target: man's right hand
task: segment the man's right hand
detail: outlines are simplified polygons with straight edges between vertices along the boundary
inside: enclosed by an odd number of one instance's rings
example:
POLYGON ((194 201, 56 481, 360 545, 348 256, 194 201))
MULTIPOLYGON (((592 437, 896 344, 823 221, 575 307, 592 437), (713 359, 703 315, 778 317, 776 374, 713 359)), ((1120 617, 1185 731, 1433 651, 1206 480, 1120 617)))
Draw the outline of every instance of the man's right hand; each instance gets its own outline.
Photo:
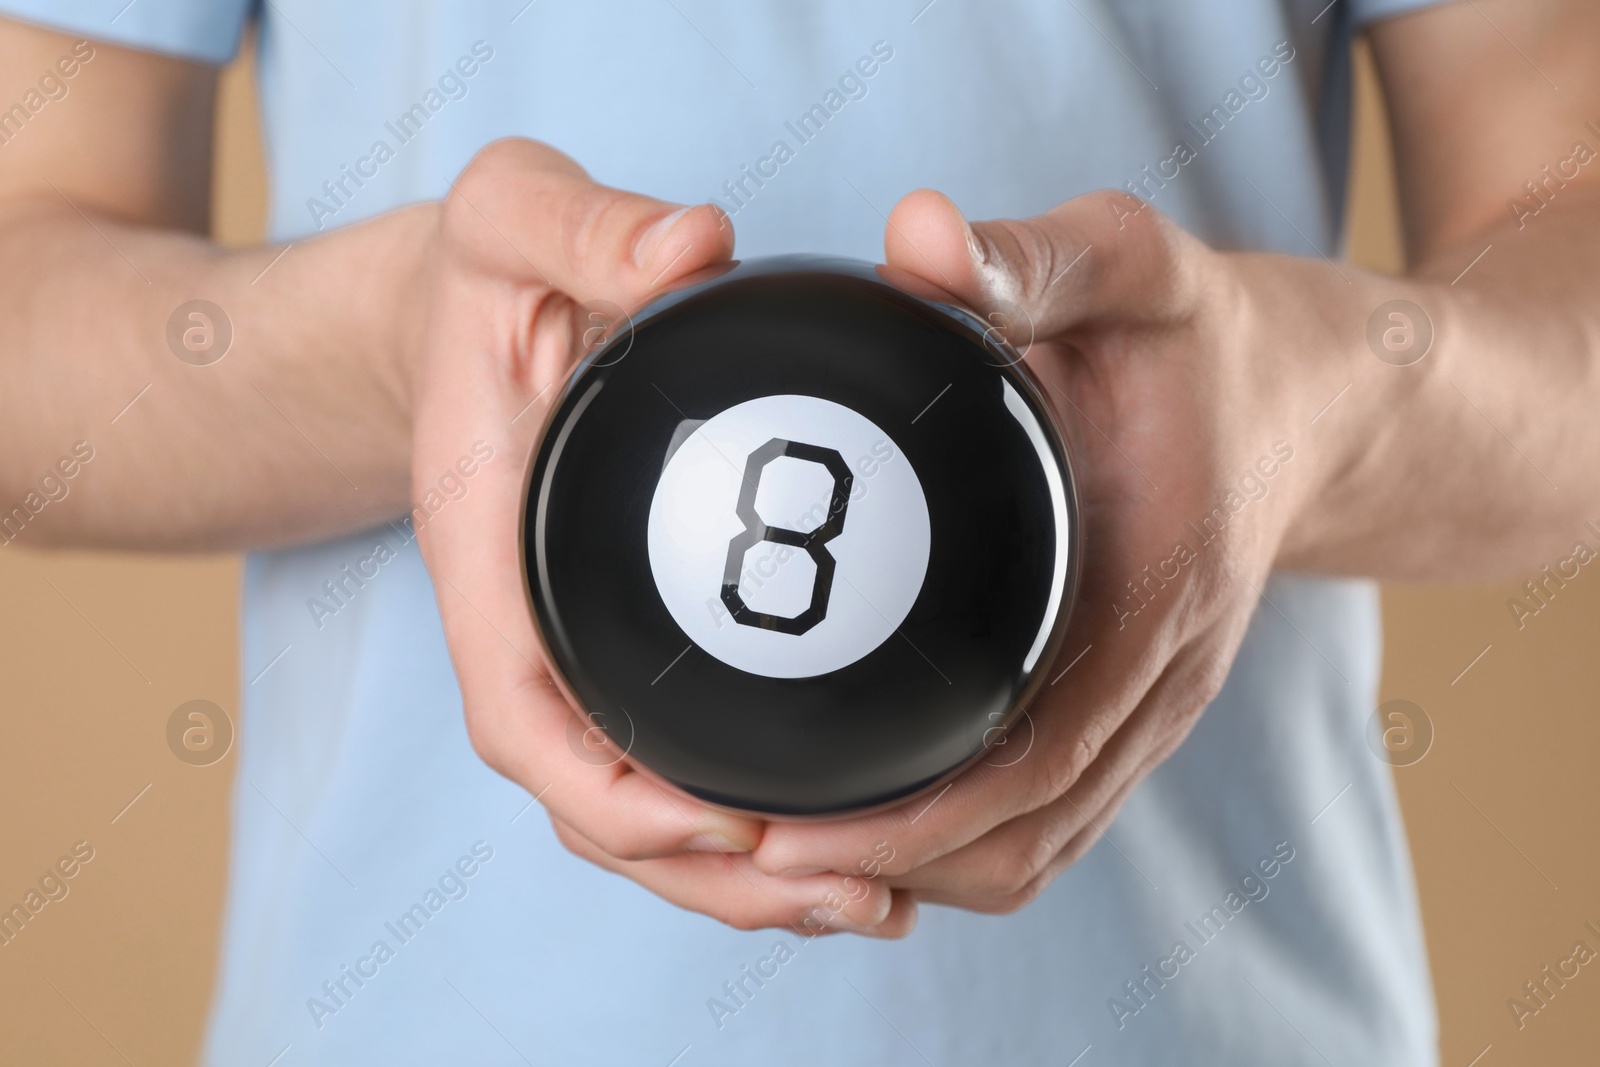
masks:
POLYGON ((585 760, 569 745, 576 714, 556 687, 533 627, 520 575, 524 474, 538 431, 593 323, 582 305, 599 301, 635 310, 654 293, 732 256, 734 232, 723 214, 711 204, 686 208, 596 185, 575 162, 549 147, 527 140, 504 140, 485 148, 461 175, 439 215, 427 260, 423 315, 410 360, 414 505, 480 441, 490 444, 496 457, 473 476, 470 492, 419 525, 419 540, 432 577, 474 747, 493 768, 526 788, 545 805, 560 839, 576 854, 635 880, 673 903, 747 930, 823 918, 830 927, 901 936, 914 924, 914 903, 875 881, 829 874, 778 878, 758 872, 747 855, 760 843, 764 824, 710 807, 616 759, 585 760))
MULTIPOLYGON (((5 146, 0 178, 0 437, 0 501, 15 502, 80 438, 96 449, 91 479, 15 537, 27 546, 71 545, 184 551, 253 549, 318 541, 373 527, 395 516, 485 441, 496 456, 471 477, 469 494, 425 522, 420 538, 435 584, 474 743, 490 764, 542 799, 569 847, 680 904, 743 927, 785 925, 821 906, 836 925, 878 923, 889 910, 889 890, 832 875, 780 880, 756 872, 745 854, 761 840, 762 823, 710 809, 621 765, 595 766, 575 756, 566 735, 576 716, 549 681, 519 578, 522 472, 539 428, 586 327, 579 303, 604 300, 624 308, 732 254, 733 229, 715 207, 688 209, 599 187, 562 154, 525 140, 492 144, 465 170, 444 204, 419 204, 285 245, 223 250, 206 239, 215 69, 146 51, 99 43, 71 83, 71 106, 50 108, 5 146), (197 367, 170 350, 165 331, 176 309, 197 298, 216 304, 232 322, 233 345, 220 360, 197 367)), ((47 71, 76 47, 74 37, 0 18, 0 70, 47 71)))

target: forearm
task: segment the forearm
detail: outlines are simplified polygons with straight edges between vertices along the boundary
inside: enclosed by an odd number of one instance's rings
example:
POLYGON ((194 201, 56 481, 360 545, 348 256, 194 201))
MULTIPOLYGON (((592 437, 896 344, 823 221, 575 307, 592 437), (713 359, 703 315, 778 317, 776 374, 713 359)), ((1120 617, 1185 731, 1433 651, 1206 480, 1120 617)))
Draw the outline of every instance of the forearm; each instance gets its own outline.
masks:
MULTIPOLYGON (((1568 188, 1522 229, 1513 220, 1428 256, 1404 279, 1384 279, 1343 268, 1352 284, 1320 271, 1310 290, 1293 291, 1302 272, 1276 272, 1270 299, 1321 310, 1311 317, 1327 337, 1307 372, 1331 400, 1346 382, 1351 388, 1303 431, 1318 464, 1317 483, 1288 534, 1279 563, 1293 568, 1403 580, 1473 580, 1506 577, 1570 555, 1587 522, 1600 520, 1600 280, 1600 189, 1568 188), (1410 367, 1385 364, 1367 346, 1366 323, 1380 303, 1407 298, 1425 311, 1434 332, 1431 351, 1410 367)), ((1309 419, 1320 405, 1314 391, 1307 400, 1309 419)))
POLYGON ((339 534, 405 511, 409 473, 409 400, 401 353, 417 331, 422 250, 434 224, 435 208, 418 206, 291 247, 227 251, 194 236, 126 225, 86 210, 86 216, 60 198, 8 205, 0 222, 0 456, 0 543, 73 544, 146 549, 226 549, 304 541, 339 534), (216 349, 180 359, 168 341, 168 323, 179 306, 198 298, 222 307, 232 327, 232 344, 220 361, 204 364, 216 349), (80 441, 94 454, 69 480, 58 462, 80 441))

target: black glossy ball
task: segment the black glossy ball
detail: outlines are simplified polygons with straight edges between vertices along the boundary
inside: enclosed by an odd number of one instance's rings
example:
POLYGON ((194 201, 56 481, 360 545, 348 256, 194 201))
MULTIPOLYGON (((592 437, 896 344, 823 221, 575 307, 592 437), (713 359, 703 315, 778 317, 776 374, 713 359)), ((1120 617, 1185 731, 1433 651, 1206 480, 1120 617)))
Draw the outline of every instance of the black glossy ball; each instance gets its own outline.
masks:
POLYGON ((1078 520, 1068 455, 1050 407, 1013 349, 966 311, 909 296, 854 261, 784 257, 744 262, 719 278, 660 298, 579 365, 557 399, 530 467, 524 531, 525 574, 537 627, 566 688, 631 761, 699 798, 735 809, 785 816, 834 815, 900 801, 979 759, 1020 714, 1056 654, 1073 599, 1078 563, 1078 520))

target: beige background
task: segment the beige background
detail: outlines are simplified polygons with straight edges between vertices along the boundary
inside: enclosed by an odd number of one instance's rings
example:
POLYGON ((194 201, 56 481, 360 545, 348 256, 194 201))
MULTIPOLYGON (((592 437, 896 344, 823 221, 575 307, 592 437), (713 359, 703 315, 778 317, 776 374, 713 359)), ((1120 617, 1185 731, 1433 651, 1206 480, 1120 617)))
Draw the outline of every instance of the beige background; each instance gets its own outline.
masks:
MULTIPOLYGON (((197 1052, 216 966, 233 755, 206 769, 181 764, 165 747, 165 720, 179 703, 201 697, 237 711, 237 560, 32 552, 19 544, 0 550, 0 777, 0 904, 16 900, 77 840, 96 849, 63 901, 49 904, 15 942, 0 949, 0 1063, 146 1066, 190 1062, 197 1052)), ((1385 591, 1387 654, 1382 696, 1414 700, 1431 716, 1438 737, 1425 760, 1396 772, 1415 857, 1440 1006, 1443 1060, 1448 1067, 1554 1064, 1590 1062, 1600 1042, 1600 966, 1587 967, 1519 1033, 1505 1003, 1544 966, 1567 956, 1586 919, 1600 924, 1600 870, 1595 837, 1600 681, 1600 570, 1586 569, 1519 633, 1505 604, 1516 589, 1385 591)), ((219 121, 216 232, 225 242, 248 243, 261 234, 265 194, 247 60, 225 76, 219 121)), ((1399 267, 1386 135, 1370 67, 1362 58, 1351 258, 1379 270, 1399 267)), ((92 465, 72 492, 93 492, 92 465)))

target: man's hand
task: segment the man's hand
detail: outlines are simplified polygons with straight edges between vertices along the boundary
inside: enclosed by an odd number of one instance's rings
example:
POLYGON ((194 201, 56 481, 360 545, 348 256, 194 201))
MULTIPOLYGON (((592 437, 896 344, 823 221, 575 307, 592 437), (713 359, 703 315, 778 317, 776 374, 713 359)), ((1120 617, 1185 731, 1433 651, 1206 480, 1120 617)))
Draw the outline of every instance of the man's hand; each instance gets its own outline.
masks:
POLYGON ((886 881, 923 899, 1000 912, 1022 906, 1098 839, 1131 789, 1179 744, 1225 677, 1252 611, 1275 611, 1263 593, 1272 566, 1406 580, 1466 580, 1529 572, 1567 552, 1600 503, 1592 473, 1600 366, 1595 294, 1600 291, 1600 180, 1587 171, 1544 184, 1536 220, 1505 198, 1543 179, 1540 164, 1600 130, 1600 76, 1584 51, 1600 21, 1593 5, 1557 0, 1537 5, 1448 5, 1381 23, 1372 40, 1390 102, 1412 265, 1410 279, 1385 278, 1304 258, 1214 252, 1121 194, 1090 194, 1034 220, 968 225, 940 195, 913 193, 892 214, 885 241, 892 275, 916 291, 941 290, 979 311, 1022 347, 1072 432, 1084 509, 1086 568, 1073 630, 1030 719, 1036 734, 1027 758, 998 757, 963 774, 944 792, 857 820, 771 826, 755 856, 761 870, 850 870, 881 841, 893 848, 886 881), (1432 329, 1432 348, 1417 362, 1380 359, 1368 336, 1389 300, 1409 300, 1432 329))
MULTIPOLYGON (((1178 745, 1221 686, 1292 521, 1328 474, 1308 422, 1346 381, 1332 351, 1319 360, 1304 306, 1274 308, 1262 301, 1278 289, 1257 274, 1265 259, 1216 254, 1131 196, 1107 193, 1079 197, 1036 219, 968 225, 944 196, 922 191, 902 200, 888 222, 887 275, 930 296, 938 289, 983 314, 1021 348, 1069 430, 1078 473, 1086 562, 1075 618, 1062 658, 1015 740, 1032 748, 1022 759, 993 758, 961 775, 948 789, 880 814, 836 823, 773 825, 755 855, 768 872, 817 868, 846 871, 879 840, 894 847, 886 881, 923 899, 983 911, 1011 911, 1027 902, 1096 840, 1131 789, 1178 745), (1296 374, 1274 353, 1294 346, 1296 374)), ((1328 266, 1297 263, 1294 270, 1341 282, 1328 266)))
POLYGON ((759 872, 747 855, 761 840, 763 824, 710 808, 611 759, 581 759, 572 744, 576 714, 555 687, 535 635, 520 577, 523 478, 538 430, 593 322, 582 304, 596 302, 634 310, 653 293, 730 257, 734 236, 726 218, 711 205, 688 209, 598 186, 561 153, 529 141, 502 141, 484 150, 461 177, 445 204, 433 243, 426 321, 413 362, 414 494, 419 501, 481 440, 499 457, 474 475, 471 492, 419 525, 419 538, 433 578, 475 748, 489 764, 540 798, 564 844, 587 859, 639 881, 668 900, 742 928, 785 925, 825 908, 832 926, 867 931, 910 926, 909 898, 895 911, 887 885, 833 875, 783 879, 759 872))

